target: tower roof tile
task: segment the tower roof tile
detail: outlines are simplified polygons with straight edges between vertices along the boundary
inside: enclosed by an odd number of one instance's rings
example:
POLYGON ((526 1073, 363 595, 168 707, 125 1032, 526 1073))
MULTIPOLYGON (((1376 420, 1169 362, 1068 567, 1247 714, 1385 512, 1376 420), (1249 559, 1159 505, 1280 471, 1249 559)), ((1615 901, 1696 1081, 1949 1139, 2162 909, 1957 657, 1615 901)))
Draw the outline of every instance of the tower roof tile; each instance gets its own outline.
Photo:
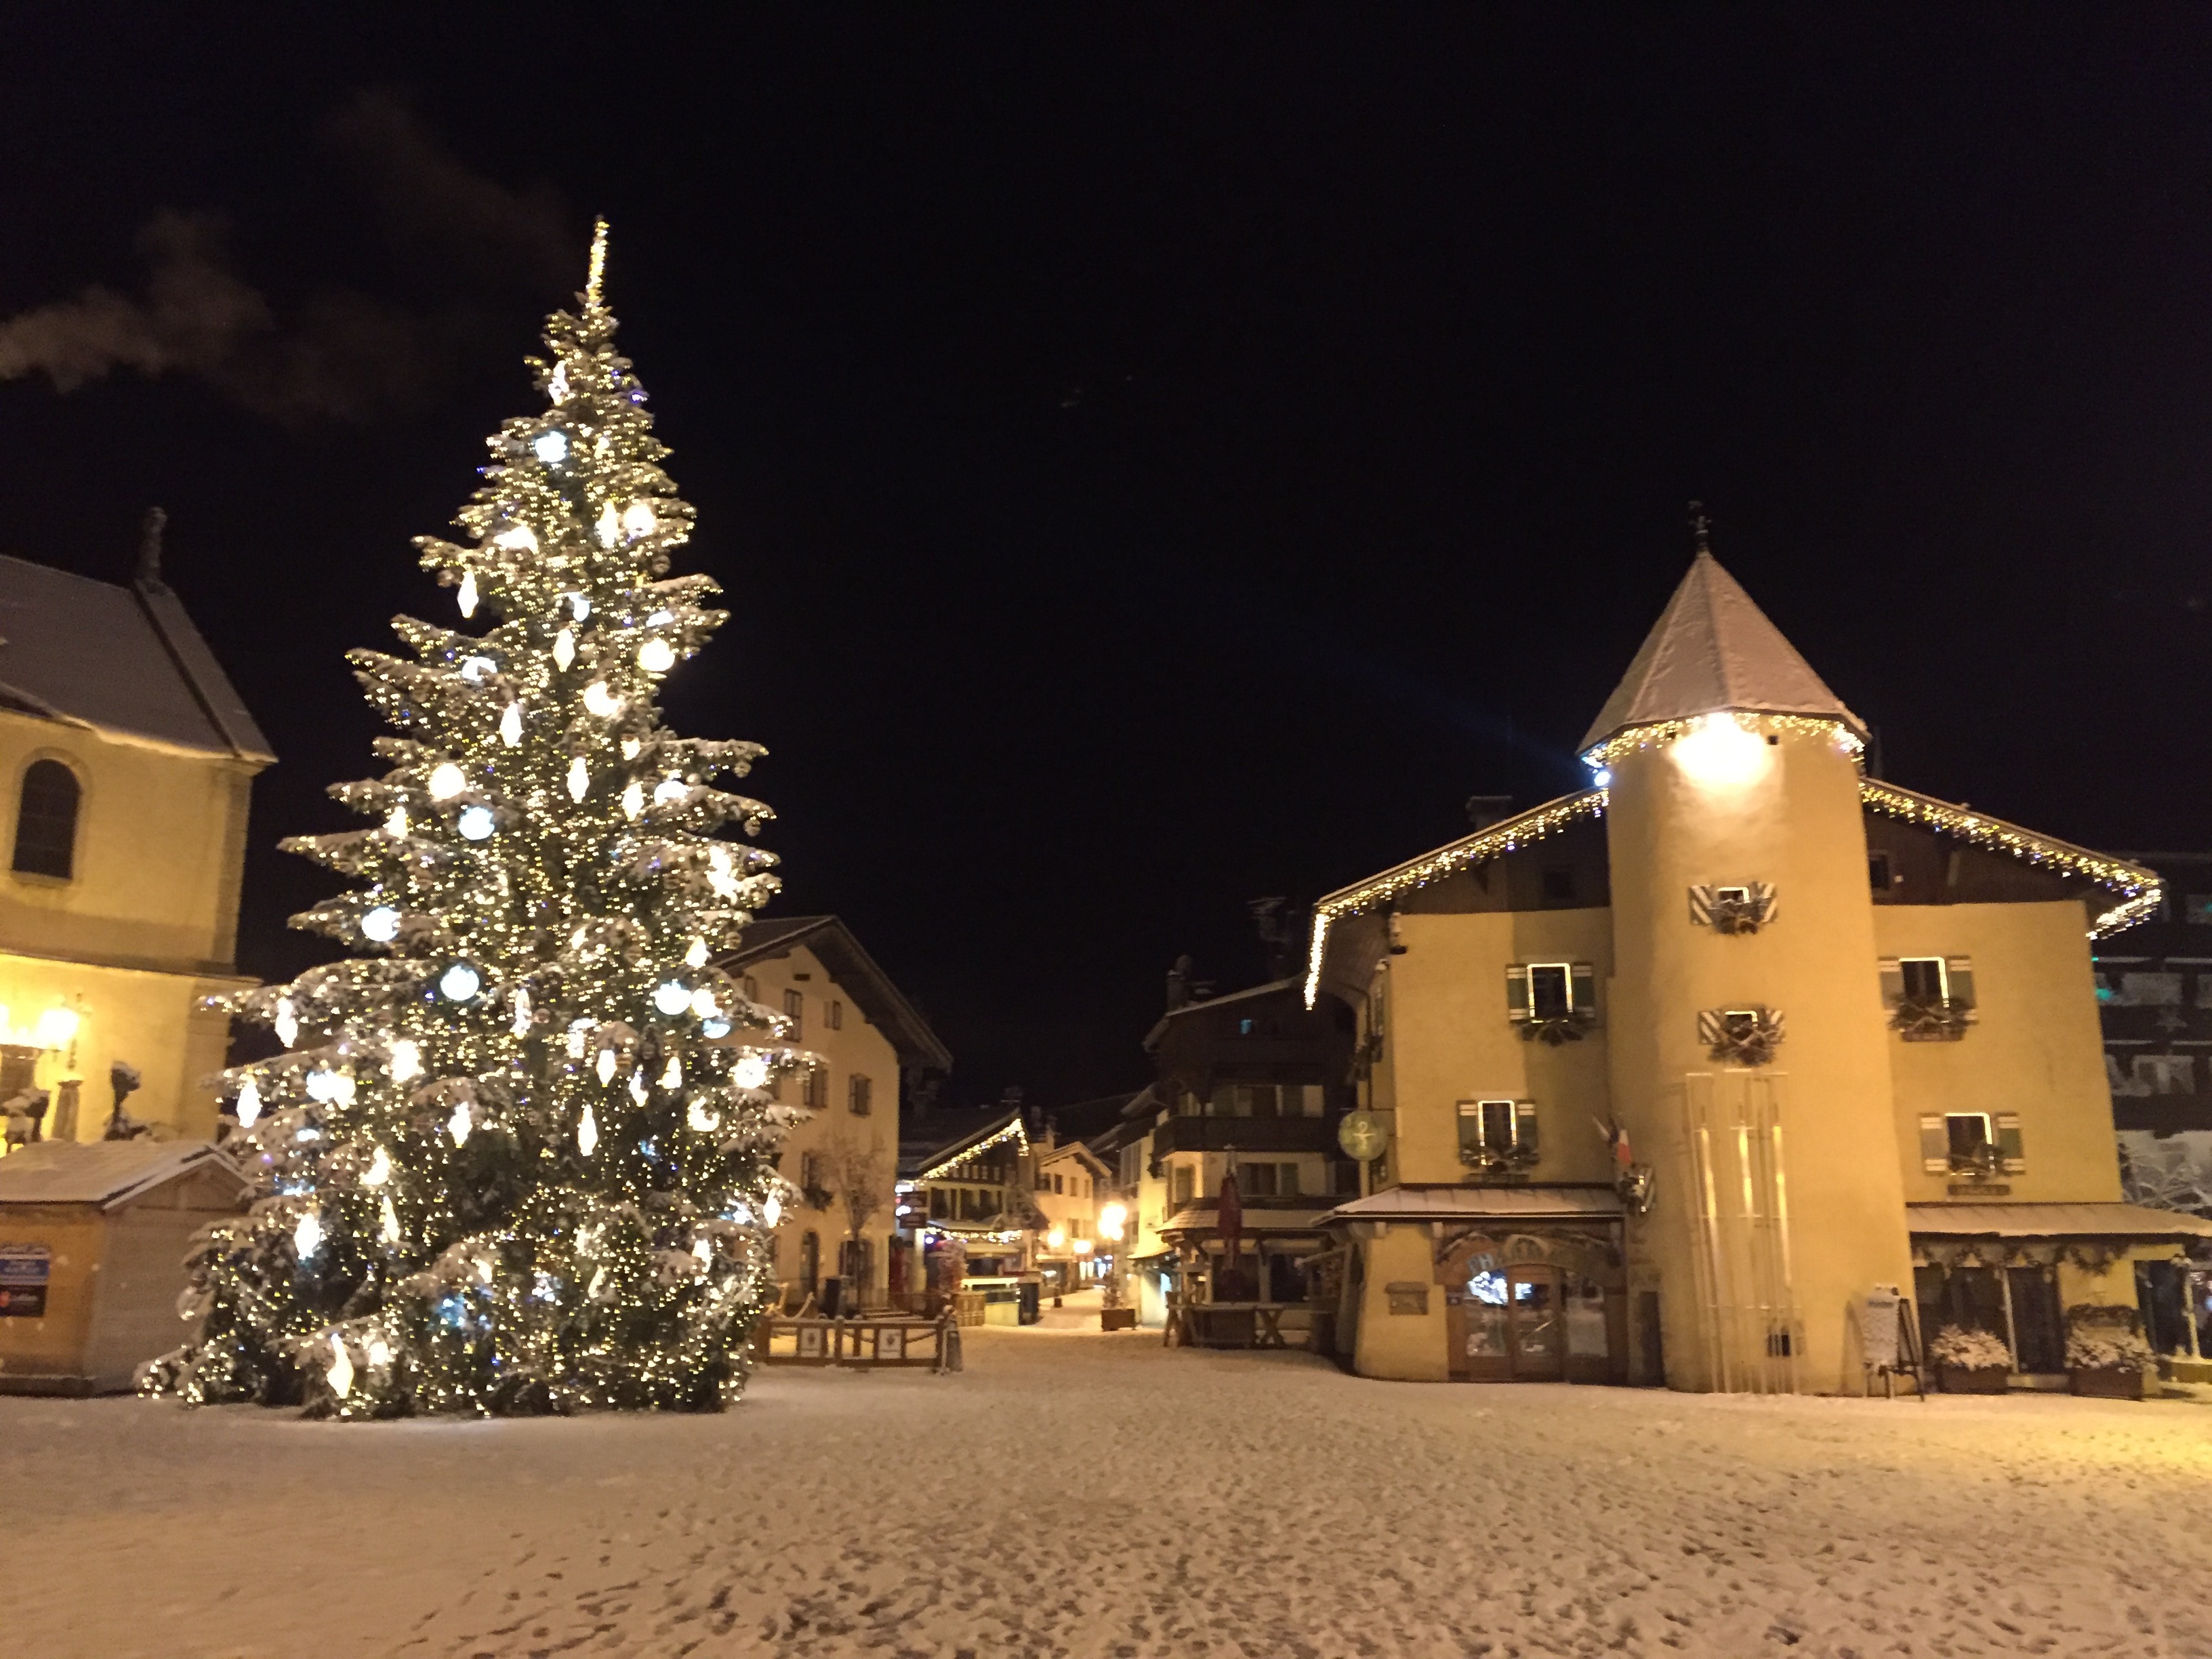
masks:
POLYGON ((1741 586, 1708 551, 1700 551, 1581 744, 1585 751, 1631 728, 1724 711, 1790 714, 1840 720, 1863 737, 1865 726, 1833 693, 1741 586))

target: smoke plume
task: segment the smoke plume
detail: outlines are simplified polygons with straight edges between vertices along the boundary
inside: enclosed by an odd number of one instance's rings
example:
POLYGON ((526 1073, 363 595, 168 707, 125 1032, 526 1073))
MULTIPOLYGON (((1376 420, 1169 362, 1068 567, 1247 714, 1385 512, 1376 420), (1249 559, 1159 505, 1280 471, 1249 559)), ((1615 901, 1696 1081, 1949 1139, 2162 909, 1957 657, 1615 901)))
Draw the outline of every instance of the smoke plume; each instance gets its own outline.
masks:
MULTIPOLYGON (((442 381, 481 324, 480 310, 459 301, 420 313, 356 291, 335 288, 312 295, 284 316, 234 268, 221 216, 162 210, 140 232, 137 246, 149 270, 143 299, 100 285, 0 320, 0 382, 43 374, 63 394, 118 371, 195 377, 244 407, 290 426, 331 419, 361 421, 420 404, 442 381)), ((410 265, 436 271, 449 292, 455 275, 480 289, 525 291, 538 301, 578 274, 583 242, 569 233, 560 200, 544 187, 518 194, 469 171, 441 148, 412 113, 386 95, 362 94, 326 124, 325 139, 365 183, 395 252, 410 265)))

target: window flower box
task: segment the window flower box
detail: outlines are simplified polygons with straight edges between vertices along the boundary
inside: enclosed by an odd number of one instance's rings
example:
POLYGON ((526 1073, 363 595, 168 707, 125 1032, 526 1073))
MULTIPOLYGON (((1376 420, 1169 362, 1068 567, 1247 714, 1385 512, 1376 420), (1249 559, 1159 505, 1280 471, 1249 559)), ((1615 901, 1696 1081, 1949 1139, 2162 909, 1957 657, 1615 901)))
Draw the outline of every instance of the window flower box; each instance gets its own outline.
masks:
POLYGON ((2082 1305, 2069 1309, 2065 1358, 2074 1394, 2087 1397, 2142 1400, 2144 1395, 2144 1370, 2155 1362, 2151 1348, 2139 1332, 2140 1315, 2132 1308, 2082 1305))
POLYGON ((2144 1398, 2144 1374, 2140 1367, 2100 1367, 2094 1368, 2069 1368, 2072 1392, 2078 1396, 2139 1401, 2144 1398))
POLYGON ((1937 1370, 1938 1382, 1942 1392, 1956 1394, 2002 1395, 2008 1391, 2009 1367, 1972 1368, 1938 1364, 1937 1370))

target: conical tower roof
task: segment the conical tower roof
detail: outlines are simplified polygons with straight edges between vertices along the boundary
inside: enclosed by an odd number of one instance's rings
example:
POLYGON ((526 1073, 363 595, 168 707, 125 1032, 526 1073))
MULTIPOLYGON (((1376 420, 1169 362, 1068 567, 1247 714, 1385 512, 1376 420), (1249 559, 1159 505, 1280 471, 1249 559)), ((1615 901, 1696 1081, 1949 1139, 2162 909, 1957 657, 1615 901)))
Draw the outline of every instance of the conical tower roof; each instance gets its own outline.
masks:
POLYGON ((1838 698, 1737 582, 1707 550, 1701 550, 1581 744, 1584 752, 1631 728, 1724 711, 1790 714, 1842 721, 1863 738, 1865 725, 1838 698))

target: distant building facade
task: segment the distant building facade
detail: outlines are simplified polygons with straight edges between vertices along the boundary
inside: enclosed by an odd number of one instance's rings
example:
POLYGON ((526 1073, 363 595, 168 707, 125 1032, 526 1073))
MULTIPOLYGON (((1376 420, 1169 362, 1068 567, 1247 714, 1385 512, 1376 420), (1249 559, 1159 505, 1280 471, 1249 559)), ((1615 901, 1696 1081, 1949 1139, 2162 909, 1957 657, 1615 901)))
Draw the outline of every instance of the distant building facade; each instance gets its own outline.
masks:
MULTIPOLYGON (((1351 1105, 1354 1018, 1340 1002, 1306 1007, 1301 979, 1292 975, 1226 994, 1178 1002, 1168 1009, 1144 1041, 1156 1079, 1124 1109, 1120 1126, 1093 1143, 1114 1171, 1118 1195, 1130 1210, 1125 1260, 1134 1278, 1131 1296, 1143 1324, 1160 1323, 1172 1302, 1304 1304, 1310 1300, 1311 1264, 1332 1247, 1319 1218, 1340 1200, 1358 1194, 1358 1170, 1338 1151, 1337 1127, 1351 1105), (1223 1182, 1233 1176, 1241 1212, 1237 1262, 1230 1263, 1219 1220, 1223 1182)), ((1289 1317, 1291 1328, 1303 1327, 1303 1310, 1289 1317)))
MULTIPOLYGON (((2134 1202, 2212 1219, 2212 854, 2142 853, 2127 855, 2157 872, 2164 884, 2164 899, 2154 918, 2100 945, 2094 957, 2107 1066, 2126 1194, 2134 1202)), ((2212 1382, 2212 1245, 2199 1243, 2190 1264, 2153 1264, 2145 1269, 2144 1304, 2160 1351, 2194 1360, 2190 1375, 2212 1382)))
POLYGON ((131 586, 109 585, 10 557, 0 557, 0 841, 9 854, 0 892, 0 1096, 8 1110, 8 1140, 100 1140, 112 1122, 166 1137, 212 1139, 221 1109, 205 1081, 227 1062, 228 1020, 200 1006, 206 995, 245 986, 234 963, 252 779, 275 759, 268 744, 159 570, 157 542, 151 542, 131 586))
POLYGON ((2066 1386, 2068 1322, 2134 1317, 2140 1268, 2175 1261, 2212 1223, 2123 1201, 2090 951, 2158 906, 2154 872, 1865 776, 1864 728, 1709 554, 1700 554, 1583 745, 1597 787, 1518 815, 1329 896, 1316 905, 1307 996, 1356 1014, 1363 1103, 1389 1127, 1374 1191, 1322 1218, 1354 1249, 1336 1334, 1362 1374, 1396 1378, 1662 1382, 1680 1389, 1857 1392, 1868 1385, 1868 1334, 1892 1290, 1917 1303, 1923 1330, 1983 1330, 2004 1345, 2015 1386, 2066 1386))
POLYGON ((787 1132, 777 1167, 800 1196, 781 1217, 771 1245, 785 1307, 877 1308, 903 1298, 914 1266, 899 1246, 896 1188, 903 1098, 910 1098, 925 1079, 950 1070, 951 1056, 927 1024, 841 920, 834 916, 762 918, 744 928, 738 947, 718 959, 718 965, 741 983, 746 997, 793 1022, 787 1041, 821 1057, 821 1066, 778 1081, 777 1099, 809 1113, 787 1132))

